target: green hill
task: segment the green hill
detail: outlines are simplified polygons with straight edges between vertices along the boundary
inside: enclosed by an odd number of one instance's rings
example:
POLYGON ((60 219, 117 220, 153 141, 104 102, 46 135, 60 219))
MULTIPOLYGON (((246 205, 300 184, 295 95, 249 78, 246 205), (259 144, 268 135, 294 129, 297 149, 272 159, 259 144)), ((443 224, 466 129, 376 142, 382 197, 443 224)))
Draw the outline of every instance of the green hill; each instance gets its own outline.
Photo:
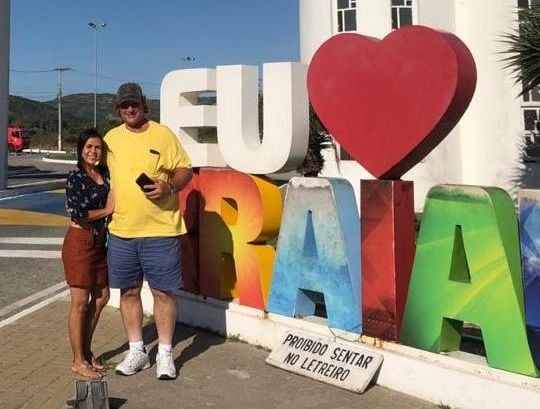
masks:
MULTIPOLYGON (((58 119, 57 100, 40 102, 17 96, 9 96, 9 123, 23 126, 31 131, 32 135, 31 143, 32 147, 48 149, 57 147, 58 119)), ((62 131, 64 148, 69 149, 74 147, 78 134, 84 129, 93 126, 94 110, 94 93, 89 93, 67 95, 62 98, 62 131)), ((114 94, 97 94, 96 104, 97 120, 97 128, 103 134, 108 130, 121 122, 114 111, 114 94)), ((159 100, 149 100, 149 117, 154 120, 159 121, 159 100)))

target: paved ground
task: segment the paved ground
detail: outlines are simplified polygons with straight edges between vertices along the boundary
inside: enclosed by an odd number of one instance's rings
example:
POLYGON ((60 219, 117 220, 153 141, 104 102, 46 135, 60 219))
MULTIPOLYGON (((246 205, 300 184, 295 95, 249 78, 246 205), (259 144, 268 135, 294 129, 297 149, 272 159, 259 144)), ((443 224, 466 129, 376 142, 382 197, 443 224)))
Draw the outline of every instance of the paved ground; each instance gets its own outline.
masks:
POLYGON ((62 189, 58 191, 41 192, 22 195, 11 198, 0 199, 0 261, 2 266, 0 270, 0 321, 8 313, 17 312, 13 308, 6 312, 5 308, 13 303, 63 281, 64 277, 60 256, 61 244, 69 221, 65 214, 64 205, 65 197, 62 189))
POLYGON ((0 191, 0 199, 14 196, 30 192, 55 188, 60 188, 65 185, 65 181, 68 171, 75 166, 71 164, 63 164, 46 162, 42 161, 44 154, 33 154, 23 153, 18 155, 10 155, 8 158, 8 172, 7 189, 0 191))
MULTIPOLYGON (((175 361, 180 370, 179 379, 172 381, 156 381, 154 366, 132 377, 121 377, 111 372, 106 378, 108 385, 111 408, 136 409, 180 408, 185 409, 215 408, 220 409, 304 409, 347 409, 351 408, 390 409, 429 409, 438 406, 377 386, 371 387, 365 394, 359 395, 343 390, 269 366, 264 363, 269 352, 243 343, 231 342, 207 332, 178 326, 174 349, 175 361)), ((69 369, 71 359, 66 330, 67 300, 61 299, 11 324, 0 328, 0 408, 41 408, 62 409, 71 407, 66 402, 74 398, 75 380, 69 369)), ((121 359, 121 354, 126 348, 118 310, 108 307, 103 314, 96 332, 94 351, 103 358, 108 365, 113 366, 121 359)), ((151 345, 151 360, 155 359, 156 336, 154 325, 148 322, 145 326, 145 341, 151 345)))
POLYGON ((10 155, 8 158, 8 165, 13 171, 19 170, 19 172, 13 172, 11 178, 9 175, 7 179, 18 179, 14 177, 18 174, 24 173, 23 170, 29 170, 34 168, 44 173, 61 174, 67 174, 68 171, 74 167, 75 165, 50 162, 45 162, 42 160, 45 155, 36 153, 28 154, 30 153, 22 153, 15 156, 10 155))

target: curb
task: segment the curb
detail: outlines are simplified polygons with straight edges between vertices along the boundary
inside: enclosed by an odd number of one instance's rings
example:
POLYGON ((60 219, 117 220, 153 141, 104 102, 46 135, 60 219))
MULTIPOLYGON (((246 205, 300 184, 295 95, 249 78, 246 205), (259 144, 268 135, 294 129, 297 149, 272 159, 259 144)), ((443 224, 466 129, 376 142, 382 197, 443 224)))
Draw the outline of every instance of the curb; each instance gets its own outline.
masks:
POLYGON ((65 164, 69 164, 76 165, 78 161, 74 160, 70 160, 56 159, 52 159, 44 157, 42 160, 43 162, 56 163, 65 164))
POLYGON ((23 149, 23 152, 26 153, 39 153, 37 154, 43 153, 47 154, 48 153, 54 153, 63 154, 67 153, 66 151, 62 150, 63 151, 55 150, 51 150, 36 148, 31 148, 27 149, 23 149))

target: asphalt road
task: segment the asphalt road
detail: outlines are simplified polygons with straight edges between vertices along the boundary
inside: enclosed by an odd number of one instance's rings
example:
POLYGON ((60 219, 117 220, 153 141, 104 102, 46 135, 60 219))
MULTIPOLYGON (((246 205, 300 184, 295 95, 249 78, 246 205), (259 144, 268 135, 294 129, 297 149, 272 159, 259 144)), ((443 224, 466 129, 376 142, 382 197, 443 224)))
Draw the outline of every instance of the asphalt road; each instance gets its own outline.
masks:
POLYGON ((69 222, 64 209, 65 198, 63 189, 35 193, 19 194, 20 190, 15 187, 24 184, 32 184, 52 180, 64 180, 67 172, 74 165, 42 163, 42 155, 30 154, 9 157, 8 187, 14 188, 7 197, 0 198, 0 319, 5 318, 23 309, 60 290, 64 277, 60 254, 62 240, 69 222))
MULTIPOLYGON (((0 232, 0 310, 22 299, 30 296, 63 281, 64 277, 60 256, 61 246, 61 241, 65 233, 66 227, 20 226, 9 226, 1 225, 0 232)), ((1 215, 4 209, 0 209, 0 217, 1 215)))
POLYGON ((8 187, 12 188, 18 186, 32 183, 49 181, 54 180, 65 179, 69 170, 75 168, 73 164, 52 163, 43 161, 44 154, 34 154, 22 153, 16 155, 10 154, 8 158, 8 187))

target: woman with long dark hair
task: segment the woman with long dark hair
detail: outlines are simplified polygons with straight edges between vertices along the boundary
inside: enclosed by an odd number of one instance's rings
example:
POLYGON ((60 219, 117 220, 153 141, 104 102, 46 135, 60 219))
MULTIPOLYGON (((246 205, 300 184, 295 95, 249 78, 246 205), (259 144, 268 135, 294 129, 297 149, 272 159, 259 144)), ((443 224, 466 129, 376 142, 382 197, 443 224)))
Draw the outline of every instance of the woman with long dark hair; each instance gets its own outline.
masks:
POLYGON ((103 145, 103 137, 94 129, 87 129, 80 134, 77 143, 77 168, 69 172, 66 184, 66 207, 71 219, 71 223, 64 240, 62 251, 62 257, 66 279, 70 289, 71 303, 68 318, 68 328, 73 357, 72 371, 76 374, 91 379, 100 379, 104 368, 95 358, 91 349, 92 337, 102 310, 106 305, 109 299, 108 275, 106 257, 106 227, 107 219, 114 209, 114 202, 110 187, 108 170, 101 164, 103 145))

